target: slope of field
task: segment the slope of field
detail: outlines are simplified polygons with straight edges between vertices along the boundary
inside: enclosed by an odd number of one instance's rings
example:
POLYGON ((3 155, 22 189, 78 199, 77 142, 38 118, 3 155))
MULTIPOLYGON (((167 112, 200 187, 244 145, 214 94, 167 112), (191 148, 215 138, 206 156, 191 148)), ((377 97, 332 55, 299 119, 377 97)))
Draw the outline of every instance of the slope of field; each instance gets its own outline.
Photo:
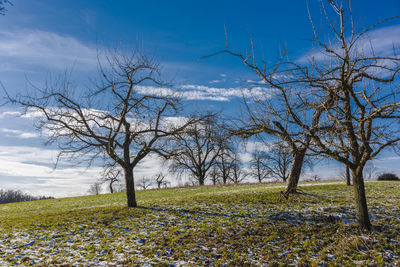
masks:
POLYGON ((400 265, 400 182, 371 182, 366 184, 369 207, 374 230, 365 234, 358 230, 354 214, 353 189, 342 184, 316 184, 301 187, 305 194, 293 196, 288 200, 280 198, 280 185, 251 185, 220 187, 207 187, 145 191, 137 193, 139 208, 126 208, 124 193, 59 199, 0 205, 0 265, 47 265, 51 264, 108 266, 113 265, 146 265, 171 264, 176 266, 185 265, 277 265, 281 264, 308 265, 344 264, 373 265, 400 265))

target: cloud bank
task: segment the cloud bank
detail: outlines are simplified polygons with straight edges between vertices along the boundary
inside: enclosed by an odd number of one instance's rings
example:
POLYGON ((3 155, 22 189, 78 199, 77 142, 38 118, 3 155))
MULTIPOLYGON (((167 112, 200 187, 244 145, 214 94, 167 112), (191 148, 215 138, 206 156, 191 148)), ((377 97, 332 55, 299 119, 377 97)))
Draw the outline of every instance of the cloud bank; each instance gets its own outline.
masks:
POLYGON ((95 48, 92 48, 84 44, 74 37, 66 36, 51 32, 36 30, 27 30, 25 29, 12 31, 0 30, 0 70, 5 71, 21 71, 25 72, 36 71, 35 68, 40 67, 61 70, 72 66, 76 69, 81 70, 90 70, 96 68, 97 64, 97 52, 95 48))

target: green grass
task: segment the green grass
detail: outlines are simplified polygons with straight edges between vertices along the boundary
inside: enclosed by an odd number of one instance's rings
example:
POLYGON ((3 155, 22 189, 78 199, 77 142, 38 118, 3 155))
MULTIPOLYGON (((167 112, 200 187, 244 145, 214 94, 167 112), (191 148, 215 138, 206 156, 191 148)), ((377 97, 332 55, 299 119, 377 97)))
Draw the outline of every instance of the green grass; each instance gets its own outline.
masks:
POLYGON ((139 208, 126 208, 126 195, 122 193, 48 200, 0 205, 0 265, 64 264, 79 265, 134 265, 148 263, 158 265, 170 264, 181 265, 282 265, 293 264, 309 266, 327 265, 383 265, 400 265, 400 182, 372 182, 366 184, 369 208, 374 230, 367 233, 360 232, 355 221, 353 197, 353 188, 340 184, 328 184, 302 187, 305 194, 293 196, 287 201, 280 197, 281 184, 231 186, 139 191, 137 195, 139 208))

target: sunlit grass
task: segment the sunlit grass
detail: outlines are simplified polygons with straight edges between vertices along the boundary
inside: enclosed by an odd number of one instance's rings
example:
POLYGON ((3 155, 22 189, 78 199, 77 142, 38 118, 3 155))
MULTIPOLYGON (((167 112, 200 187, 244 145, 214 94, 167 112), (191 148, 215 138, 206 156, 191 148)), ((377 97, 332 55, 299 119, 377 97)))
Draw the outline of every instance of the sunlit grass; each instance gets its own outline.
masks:
POLYGON ((379 264, 383 263, 399 264, 400 246, 400 183, 392 182, 367 183, 368 200, 374 231, 364 234, 358 229, 354 213, 353 188, 342 183, 307 186, 301 187, 305 194, 293 196, 288 201, 281 197, 282 184, 265 184, 219 187, 204 187, 141 191, 137 192, 138 208, 126 208, 126 194, 121 193, 48 200, 0 205, 0 264, 59 264, 67 262, 74 265, 135 264, 151 263, 156 264, 170 263, 187 265, 194 264, 233 265, 253 264, 307 264, 379 264))

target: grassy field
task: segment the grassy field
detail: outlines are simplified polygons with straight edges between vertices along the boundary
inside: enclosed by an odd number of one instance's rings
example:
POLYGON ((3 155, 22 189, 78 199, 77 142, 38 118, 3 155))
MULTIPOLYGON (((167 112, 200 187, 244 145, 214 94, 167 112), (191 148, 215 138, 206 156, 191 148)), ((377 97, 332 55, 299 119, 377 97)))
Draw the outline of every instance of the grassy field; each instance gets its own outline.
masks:
POLYGON ((0 265, 41 265, 58 264, 67 266, 92 265, 98 266, 121 265, 160 265, 171 264, 176 266, 199 265, 260 265, 275 266, 292 264, 307 266, 341 265, 400 265, 400 182, 370 182, 366 184, 369 207, 374 230, 368 233, 359 232, 355 220, 352 188, 341 184, 320 184, 301 186, 304 193, 285 200, 280 198, 281 184, 231 186, 227 187, 207 187, 143 191, 137 194, 139 208, 125 208, 125 193, 48 200, 0 205, 0 265))

